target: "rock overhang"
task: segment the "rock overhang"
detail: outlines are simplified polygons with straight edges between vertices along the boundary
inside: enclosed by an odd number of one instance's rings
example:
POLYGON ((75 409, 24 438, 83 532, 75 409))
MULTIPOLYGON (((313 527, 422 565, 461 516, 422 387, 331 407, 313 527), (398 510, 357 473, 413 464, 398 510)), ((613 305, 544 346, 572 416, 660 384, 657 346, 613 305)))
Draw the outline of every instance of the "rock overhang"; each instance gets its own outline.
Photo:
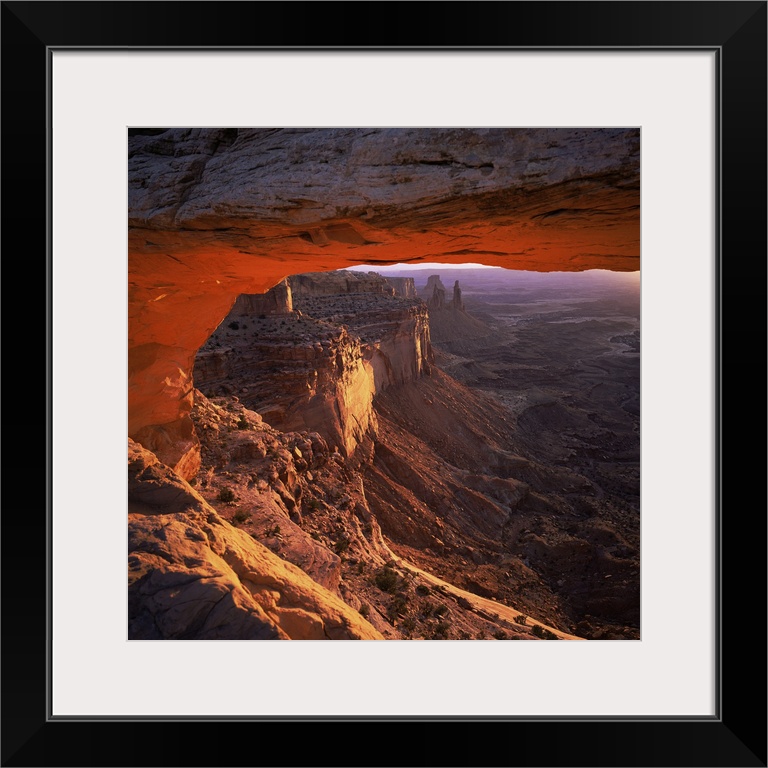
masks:
POLYGON ((129 137, 129 433, 185 474, 194 473, 196 442, 188 423, 193 388, 191 373, 195 353, 222 320, 240 293, 262 293, 290 274, 341 269, 360 264, 439 262, 450 264, 475 262, 508 268, 544 271, 638 270, 640 254, 640 129, 220 129, 179 129, 129 137))

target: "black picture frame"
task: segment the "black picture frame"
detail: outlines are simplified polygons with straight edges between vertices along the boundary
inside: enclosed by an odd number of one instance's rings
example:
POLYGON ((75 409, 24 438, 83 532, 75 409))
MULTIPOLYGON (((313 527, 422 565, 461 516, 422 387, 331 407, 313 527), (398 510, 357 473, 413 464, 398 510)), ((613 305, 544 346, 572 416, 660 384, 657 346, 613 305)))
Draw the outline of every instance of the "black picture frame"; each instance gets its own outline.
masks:
MULTIPOLYGON (((320 2, 2 2, 3 201, 6 285, 33 284, 51 306, 48 151, 50 54, 56 48, 228 47, 449 48, 705 48, 717 51, 719 62, 720 197, 717 318, 718 374, 718 688, 717 715, 711 719, 653 718, 472 719, 468 718, 348 718, 264 719, 251 726, 217 719, 164 720, 99 718, 59 721, 49 718, 50 523, 51 501, 51 315, 45 319, 46 365, 40 376, 47 408, 45 470, 40 429, 26 441, 12 432, 9 453, 23 459, 18 470, 46 472, 45 490, 23 499, 12 492, 17 483, 7 479, 2 544, 2 766, 297 765, 766 766, 766 494, 765 490, 766 208, 766 2, 575 2, 330 3, 320 2), (346 45, 338 15, 355 18, 355 46, 346 45), (759 358, 757 365, 735 353, 743 336, 759 358), (742 431, 754 431, 760 432, 748 445, 742 431), (30 264, 39 269, 39 280, 30 279, 30 264), (21 253, 14 235, 23 232, 21 253)), ((13 364, 5 382, 17 394, 13 364)))

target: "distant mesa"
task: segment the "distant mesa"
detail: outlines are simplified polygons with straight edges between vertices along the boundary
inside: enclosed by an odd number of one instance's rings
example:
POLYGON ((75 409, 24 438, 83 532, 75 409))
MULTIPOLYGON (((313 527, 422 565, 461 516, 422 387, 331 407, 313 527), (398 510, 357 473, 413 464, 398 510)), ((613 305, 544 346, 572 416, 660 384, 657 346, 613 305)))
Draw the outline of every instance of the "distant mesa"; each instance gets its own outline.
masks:
POLYGON ((373 271, 366 273, 349 270, 337 270, 330 272, 315 272, 293 275, 288 279, 293 294, 297 296, 337 296, 347 294, 375 294, 408 298, 417 298, 414 279, 409 277, 385 277, 373 271))
POLYGON ((242 294, 237 298, 230 314, 247 317, 257 317, 263 315, 267 316, 288 314, 293 312, 293 298, 291 286, 288 280, 284 279, 266 293, 256 294, 242 294))
POLYGON ((431 275, 428 279, 426 286, 420 291, 420 295, 427 304, 430 311, 437 311, 447 309, 461 311, 465 311, 465 307, 462 298, 462 291, 458 279, 454 283, 452 300, 446 302, 446 289, 441 280, 439 275, 431 275))

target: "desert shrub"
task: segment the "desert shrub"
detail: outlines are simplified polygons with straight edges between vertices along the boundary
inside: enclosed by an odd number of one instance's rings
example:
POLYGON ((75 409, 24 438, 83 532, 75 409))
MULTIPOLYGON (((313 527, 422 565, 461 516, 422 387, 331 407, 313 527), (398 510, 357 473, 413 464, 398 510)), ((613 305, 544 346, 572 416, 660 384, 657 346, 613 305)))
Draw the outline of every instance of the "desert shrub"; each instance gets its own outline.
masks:
POLYGON ((222 488, 219 492, 218 497, 217 497, 219 501, 227 503, 233 502, 235 499, 235 495, 233 491, 229 488, 222 488))
POLYGON ((237 510, 233 516, 232 523, 237 526, 251 519, 251 513, 245 510, 237 510))
POLYGON ((238 322, 237 321, 233 321, 228 324, 229 328, 233 330, 239 330, 240 326, 238 322))
POLYGON ((559 639, 557 635, 549 630, 539 625, 534 625, 532 629, 532 633, 537 637, 541 639, 550 640, 557 640, 559 639))
POLYGON ((507 639, 507 635, 505 631, 498 629, 500 630, 495 630, 492 634, 493 637, 498 640, 505 640, 507 639))
POLYGON ((521 625, 526 625, 527 623, 528 618, 526 615, 520 614, 513 618, 515 622, 521 625))
POLYGON ((448 611, 448 607, 443 604, 441 604, 435 608, 434 613, 437 616, 441 616, 445 615, 448 611))
POLYGON ((450 629, 451 625, 448 621, 443 621, 438 623, 435 627, 432 635, 432 639, 443 640, 448 639, 448 633, 450 629))
POLYGON ((341 538, 334 544, 334 550, 336 554, 340 554, 344 552, 349 548, 350 544, 349 540, 346 538, 341 538))
POLYGON ((431 591, 429 587, 425 585, 418 585, 416 588, 416 594, 423 597, 429 595, 431 591))
POLYGON ((406 597, 402 595, 395 595, 387 609, 388 618, 393 621, 402 616, 404 616, 407 610, 408 601, 406 597))
POLYGON ((241 430, 245 430, 251 428, 249 423, 244 416, 241 415, 237 423, 237 428, 241 430))
POLYGON ((375 583, 378 588, 385 592, 393 593, 396 591, 398 583, 398 576, 390 567, 386 566, 375 575, 375 583))
POLYGON ((273 537, 281 533, 281 529, 278 524, 274 524, 276 525, 267 528, 264 532, 264 537, 273 537))
POLYGON ((320 534, 316 531, 312 531, 311 530, 310 535, 314 540, 320 541, 322 539, 321 538, 320 534))
POLYGON ((363 618, 368 619, 370 615, 370 605, 363 603, 358 611, 363 618))

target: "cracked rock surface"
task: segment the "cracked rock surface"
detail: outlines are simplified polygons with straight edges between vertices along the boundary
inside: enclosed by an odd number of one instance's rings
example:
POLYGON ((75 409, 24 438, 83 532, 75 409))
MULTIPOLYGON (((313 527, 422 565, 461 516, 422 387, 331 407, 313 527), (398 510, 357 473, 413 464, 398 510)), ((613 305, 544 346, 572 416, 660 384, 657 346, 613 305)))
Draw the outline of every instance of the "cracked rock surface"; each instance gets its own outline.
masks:
POLYGON ((130 639, 381 639, 381 635, 354 610, 303 572, 221 518, 193 488, 177 478, 149 452, 129 440, 129 635, 130 639))

